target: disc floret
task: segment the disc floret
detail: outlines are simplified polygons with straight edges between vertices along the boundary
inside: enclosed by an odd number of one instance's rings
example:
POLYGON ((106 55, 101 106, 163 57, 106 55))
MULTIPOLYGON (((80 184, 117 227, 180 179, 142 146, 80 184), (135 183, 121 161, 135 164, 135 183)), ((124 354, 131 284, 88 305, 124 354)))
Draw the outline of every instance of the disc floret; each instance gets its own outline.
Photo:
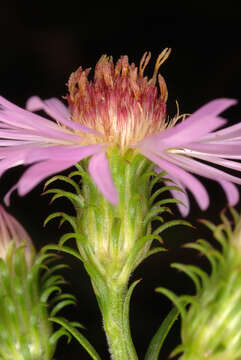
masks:
POLYGON ((161 65, 169 55, 171 49, 165 49, 158 57, 152 78, 148 79, 143 73, 151 57, 151 53, 144 53, 138 69, 134 63, 129 64, 128 56, 121 56, 115 65, 112 58, 105 55, 102 56, 96 65, 93 82, 87 79, 91 69, 83 70, 81 66, 76 72, 72 73, 68 82, 69 94, 67 97, 73 121, 98 131, 102 136, 102 138, 89 135, 85 142, 90 143, 103 142, 118 145, 122 150, 128 148, 131 144, 140 140, 149 135, 157 132, 165 128, 166 104, 168 94, 166 85, 164 79, 158 72, 161 65), (157 78, 160 92, 156 86, 157 78))

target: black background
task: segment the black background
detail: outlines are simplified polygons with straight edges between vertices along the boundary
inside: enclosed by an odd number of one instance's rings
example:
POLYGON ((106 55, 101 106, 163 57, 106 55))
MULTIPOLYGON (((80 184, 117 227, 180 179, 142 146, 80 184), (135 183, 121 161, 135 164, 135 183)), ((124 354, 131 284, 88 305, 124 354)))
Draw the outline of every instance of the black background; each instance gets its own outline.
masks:
MULTIPOLYGON (((161 71, 166 80, 169 91, 168 112, 170 116, 174 115, 176 110, 175 100, 179 102, 181 113, 190 113, 209 100, 219 97, 229 97, 240 99, 241 64, 240 21, 240 11, 235 3, 197 2, 164 2, 130 3, 117 2, 108 6, 104 3, 66 1, 62 2, 48 1, 30 1, 8 2, 2 1, 0 7, 0 32, 1 36, 0 75, 0 94, 22 107, 29 96, 37 94, 43 98, 64 96, 66 92, 66 83, 70 74, 80 65, 93 68, 96 62, 102 54, 112 55, 115 61, 121 55, 127 54, 131 62, 138 63, 143 53, 150 50, 153 55, 147 71, 151 76, 156 58, 163 48, 172 47, 172 53, 167 62, 162 66, 161 71)), ((149 340, 170 307, 169 301, 153 291, 159 285, 166 286, 179 293, 194 291, 190 282, 186 277, 169 268, 169 264, 174 261, 197 262, 205 266, 206 262, 194 253, 180 247, 182 243, 209 235, 204 228, 196 223, 196 218, 205 217, 217 222, 220 211, 225 207, 225 197, 216 182, 203 180, 210 193, 211 201, 209 209, 203 214, 193 201, 189 218, 198 228, 194 230, 181 227, 166 233, 164 239, 169 252, 153 256, 137 269, 132 279, 143 278, 133 296, 131 306, 131 319, 134 341, 141 360, 149 340)), ((41 197, 43 183, 33 191, 23 198, 13 195, 9 211, 19 219, 33 238, 37 249, 49 242, 57 242, 59 237, 68 227, 59 230, 55 221, 44 229, 42 225, 47 215, 58 210, 72 211, 64 200, 49 206, 47 197, 41 197)), ((101 323, 101 319, 90 284, 81 264, 66 256, 63 260, 71 265, 71 270, 65 273, 70 283, 68 290, 75 293, 79 300, 76 309, 67 309, 64 313, 70 320, 77 319, 88 328, 84 332, 105 360, 109 358, 101 323)), ((88 359, 89 357, 74 340, 68 346, 64 338, 58 346, 55 359, 88 359)), ((23 169, 16 169, 8 172, 1 179, 1 197, 7 191, 20 175, 23 169)), ((171 349, 178 343, 178 323, 176 328, 163 349, 162 358, 166 358, 171 349)), ((225 113, 232 124, 240 119, 240 104, 225 113)), ((174 207, 175 217, 181 216, 174 207)))

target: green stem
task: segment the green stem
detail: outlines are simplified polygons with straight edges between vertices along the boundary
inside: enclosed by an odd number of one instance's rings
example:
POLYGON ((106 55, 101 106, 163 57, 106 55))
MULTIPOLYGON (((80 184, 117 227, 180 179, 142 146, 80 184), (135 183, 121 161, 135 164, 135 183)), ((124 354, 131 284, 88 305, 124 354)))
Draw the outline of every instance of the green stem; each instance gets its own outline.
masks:
POLYGON ((126 320, 124 317, 129 315, 124 313, 124 301, 126 294, 125 288, 115 288, 114 286, 109 288, 107 298, 107 302, 102 310, 104 329, 106 334, 109 347, 110 354, 112 359, 117 360, 137 360, 137 356, 134 349, 130 336, 130 332, 126 330, 125 326, 126 320))

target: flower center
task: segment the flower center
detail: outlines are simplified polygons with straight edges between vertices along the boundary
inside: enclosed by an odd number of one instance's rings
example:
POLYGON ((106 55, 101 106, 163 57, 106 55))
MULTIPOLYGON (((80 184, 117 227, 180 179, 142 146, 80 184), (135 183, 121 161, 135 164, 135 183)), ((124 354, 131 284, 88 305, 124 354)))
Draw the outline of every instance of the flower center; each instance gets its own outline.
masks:
POLYGON ((165 128, 166 104, 168 94, 166 84, 163 78, 158 72, 161 65, 167 58, 170 53, 170 49, 166 48, 162 52, 157 59, 152 78, 149 79, 143 74, 152 54, 146 52, 143 56, 138 69, 134 63, 130 64, 127 56, 122 56, 114 66, 112 57, 102 56, 96 65, 93 82, 88 80, 88 76, 90 72, 90 68, 83 70, 81 66, 76 72, 72 73, 68 82, 69 93, 67 97, 72 118, 72 120, 95 130, 102 134, 102 138, 98 138, 92 135, 84 135, 88 144, 101 142, 114 144, 118 146, 123 150, 128 148, 132 143, 140 140, 148 135, 155 133, 165 128), (156 84, 157 79, 159 84, 159 92, 156 84))

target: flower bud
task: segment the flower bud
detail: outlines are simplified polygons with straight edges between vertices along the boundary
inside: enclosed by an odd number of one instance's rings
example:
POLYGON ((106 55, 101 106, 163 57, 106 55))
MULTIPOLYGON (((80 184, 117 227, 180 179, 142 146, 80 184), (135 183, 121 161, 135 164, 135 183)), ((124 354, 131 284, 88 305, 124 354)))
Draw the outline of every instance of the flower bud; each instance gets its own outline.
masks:
POLYGON ((187 247, 195 249, 199 251, 205 255, 211 264, 211 274, 209 275, 201 269, 195 266, 179 264, 173 264, 173 267, 183 271, 192 278, 196 286, 197 292, 195 296, 191 296, 171 297, 180 309, 182 318, 181 333, 182 344, 174 350, 173 355, 182 352, 181 360, 201 360, 205 359, 214 360, 239 360, 241 357, 241 253, 238 249, 240 240, 240 227, 241 221, 239 216, 234 209, 230 209, 233 218, 230 222, 224 213, 221 215, 223 223, 217 226, 207 221, 201 221, 212 230, 214 237, 221 245, 222 251, 220 251, 204 240, 200 240, 195 243, 188 244, 187 247), (187 302, 189 303, 188 309, 184 309, 187 302))
MULTIPOLYGON (((55 348, 56 342, 59 336, 53 333, 52 324, 48 319, 49 315, 47 306, 49 297, 52 293, 51 288, 61 290, 54 285, 60 284, 61 276, 59 276, 57 281, 51 281, 50 277, 53 275, 53 271, 47 268, 46 263, 43 267, 43 261, 54 255, 45 253, 38 255, 35 254, 31 240, 27 233, 14 217, 9 214, 0 205, 0 360, 48 360, 52 359, 55 348)), ((61 294, 63 300, 65 295, 61 294)))
POLYGON ((6 212, 4 208, 0 204, 0 258, 6 259, 10 244, 13 242, 17 248, 24 245, 25 253, 25 258, 28 265, 30 267, 31 260, 35 252, 32 242, 27 232, 22 226, 13 216, 6 212))

